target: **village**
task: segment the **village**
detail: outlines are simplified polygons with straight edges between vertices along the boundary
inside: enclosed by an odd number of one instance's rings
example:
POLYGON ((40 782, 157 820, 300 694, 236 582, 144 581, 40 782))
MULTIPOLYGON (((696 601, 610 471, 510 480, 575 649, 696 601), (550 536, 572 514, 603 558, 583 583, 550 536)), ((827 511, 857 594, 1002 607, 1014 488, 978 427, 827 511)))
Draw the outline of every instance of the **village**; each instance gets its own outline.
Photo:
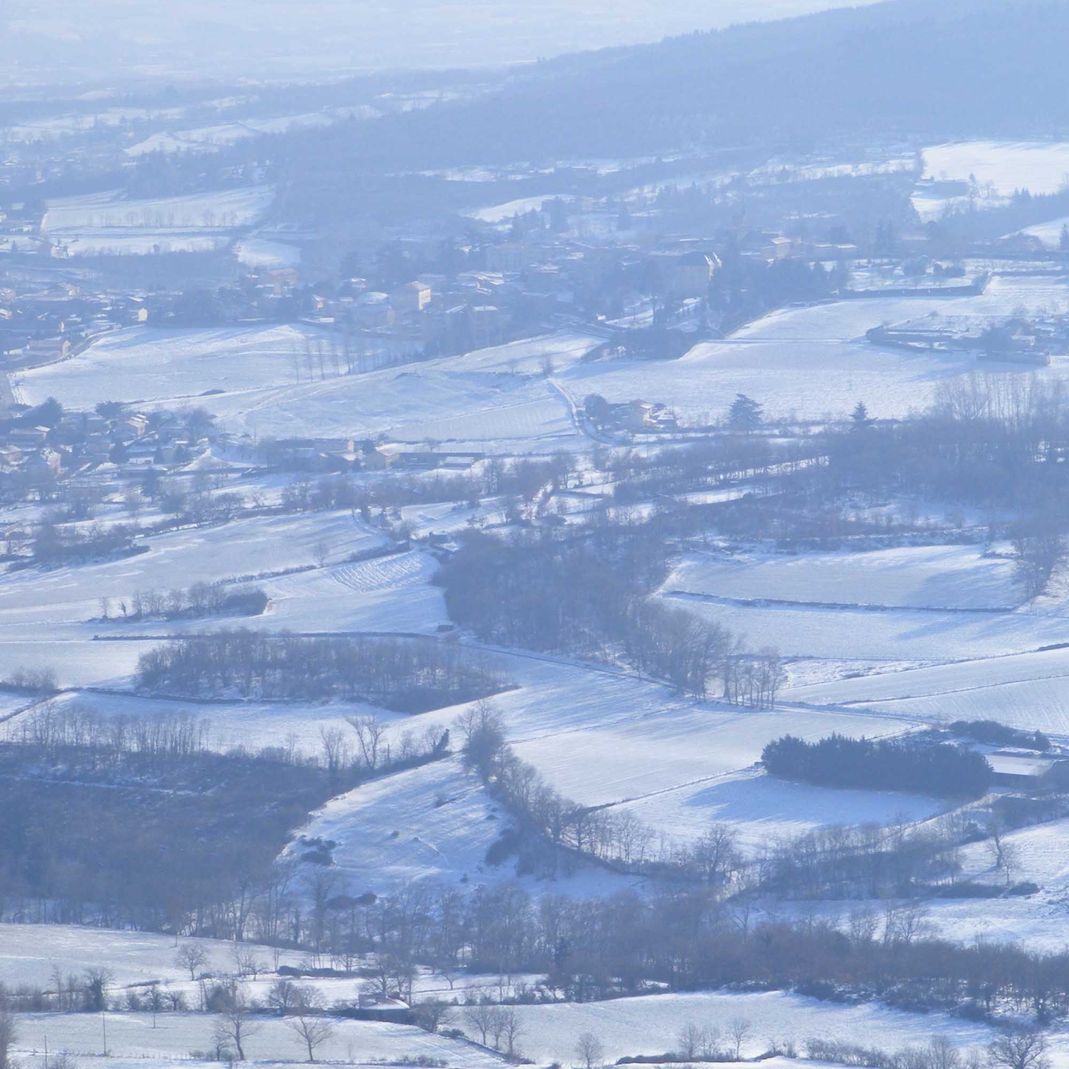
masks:
MULTIPOLYGON (((1069 1065, 1069 869, 1069 520, 1069 142, 1058 131, 1064 93, 1037 104, 1037 70, 1057 86, 1066 13, 904 0, 498 67, 472 43, 500 1, 459 5, 424 69, 327 67, 324 29, 371 11, 416 38, 443 5, 258 4, 243 75, 224 74, 242 41, 233 4, 90 1, 96 15, 62 28, 63 1, 12 0, 36 11, 0 21, 0 32, 48 45, 54 80, 33 76, 31 44, 16 50, 0 113, 0 1069, 205 1069, 234 1063, 447 1069, 766 1066, 770 1069, 1067 1069, 1069 1065), (123 69, 88 83, 80 65, 122 43, 123 69), (217 50, 219 71, 170 70, 217 50), (441 66, 448 48, 463 50, 468 67, 441 66)), ((582 36, 578 3, 511 12, 582 36)))

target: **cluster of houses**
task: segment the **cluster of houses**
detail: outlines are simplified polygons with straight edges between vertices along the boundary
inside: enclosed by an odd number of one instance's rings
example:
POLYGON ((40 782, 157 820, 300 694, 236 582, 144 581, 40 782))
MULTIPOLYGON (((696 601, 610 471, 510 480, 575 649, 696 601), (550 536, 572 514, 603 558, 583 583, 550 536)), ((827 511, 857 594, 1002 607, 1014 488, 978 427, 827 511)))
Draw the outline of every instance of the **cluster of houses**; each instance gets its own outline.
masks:
POLYGON ((0 492, 3 496, 48 495, 58 479, 101 473, 110 478, 118 464, 128 471, 152 467, 175 468, 189 464, 210 445, 209 439, 191 431, 188 421, 172 413, 158 412, 152 414, 120 412, 109 418, 95 412, 64 412, 46 425, 33 422, 35 410, 17 404, 9 407, 7 420, 0 424, 0 492))
POLYGON ((118 326, 146 323, 149 318, 149 307, 144 297, 137 295, 117 295, 87 291, 73 283, 58 280, 48 285, 19 288, 0 285, 0 359, 6 368, 41 366, 67 357, 78 347, 94 337, 118 326))
POLYGON ((1032 317, 1016 316, 994 322, 986 322, 967 317, 943 317, 932 315, 923 320, 873 328, 866 336, 873 344, 916 351, 939 352, 963 351, 976 353, 979 359, 1033 366, 1048 366, 1054 357, 1069 354, 1069 315, 1045 315, 1032 317))

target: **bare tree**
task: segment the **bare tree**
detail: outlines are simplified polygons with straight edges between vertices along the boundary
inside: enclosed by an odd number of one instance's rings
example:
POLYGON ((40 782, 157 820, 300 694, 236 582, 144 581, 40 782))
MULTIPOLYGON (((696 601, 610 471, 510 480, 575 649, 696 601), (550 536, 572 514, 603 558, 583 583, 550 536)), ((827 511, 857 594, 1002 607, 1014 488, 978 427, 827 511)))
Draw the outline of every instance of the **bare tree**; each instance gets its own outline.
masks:
POLYGON ((731 1019, 728 1025, 728 1032, 732 1040, 735 1059, 737 1061, 741 1060, 742 1048, 753 1032, 752 1022, 747 1018, 739 1016, 731 1019))
POLYGON ((708 1036, 706 1030, 695 1022, 690 1022, 682 1027, 677 1036, 677 1054, 685 1060, 691 1061, 697 1059, 708 1045, 708 1036))
POLYGON ((604 1046, 597 1036, 590 1032, 584 1032, 577 1039, 574 1050, 576 1057, 583 1069, 596 1069, 604 1063, 604 1046))
POLYGON ((926 1053, 928 1069, 960 1069, 962 1062, 962 1055, 946 1036, 937 1035, 931 1037, 926 1053))
POLYGON ((267 995, 267 1004, 276 1010, 284 1014, 296 1004, 300 995, 300 989, 293 981, 283 978, 273 984, 267 995))
POLYGON ((504 1046, 504 1053, 510 1058, 517 1057, 517 1043, 523 1031, 519 1017, 514 1008, 496 1007, 499 1012, 498 1018, 499 1026, 497 1044, 500 1050, 502 1042, 504 1046))
POLYGON ((191 981, 196 981, 199 970, 204 967, 208 959, 206 951, 197 944, 190 943, 184 945, 176 952, 174 961, 176 966, 189 971, 191 981))
POLYGON ((346 717, 347 721, 356 733, 361 756, 366 767, 371 771, 377 770, 382 754, 384 737, 386 729, 385 725, 372 715, 360 717, 352 716, 346 717))
POLYGON ((900 904, 891 902, 885 907, 883 940, 886 945, 896 944, 910 945, 927 930, 928 909, 921 903, 906 903, 900 904))
POLYGON ((337 784, 341 770, 349 759, 349 749, 342 730, 336 727, 321 727, 320 732, 323 760, 328 776, 329 783, 333 787, 337 784))
POLYGON ((1046 522, 1040 521, 1016 532, 1013 542, 1016 558, 1016 572, 1029 600, 1043 593, 1053 574, 1065 558, 1065 542, 1062 534, 1046 522))
POLYGON ((434 999, 421 1002, 412 1007, 415 1025, 430 1033, 436 1033, 452 1019, 454 1007, 441 1000, 434 999))
POLYGON ((851 941, 857 945, 867 945, 873 942, 879 926, 879 920, 877 915, 874 911, 866 909, 858 909, 851 911, 847 919, 847 928, 851 941))
POLYGON ((238 975, 256 980, 259 974, 265 970, 266 966, 256 955, 256 951, 252 947, 238 943, 234 945, 232 954, 238 975))
POLYGON ((496 1013, 497 1007, 487 1003, 480 1003, 466 1007, 463 1017, 465 1024, 479 1035, 479 1042, 486 1047, 496 1022, 496 1013))
POLYGON ((727 825, 714 824, 694 845, 690 853, 690 861, 699 871, 705 881, 716 886, 727 883, 738 870, 741 864, 741 855, 739 850, 737 833, 727 825))
POLYGON ((8 1007, 5 999, 0 998, 0 1069, 13 1069, 14 1064, 11 1058, 11 1050, 17 1038, 17 1033, 15 1017, 8 1007))
POLYGON ((243 992, 237 985, 232 985, 227 998, 227 1004, 216 1020, 213 1031, 213 1037, 218 1048, 229 1050, 237 1062, 246 1060, 244 1045, 247 1039, 259 1032, 259 1026, 251 1017, 249 1007, 243 992))
POLYGON ((335 1024, 330 1018, 323 1015, 323 1000, 319 991, 313 988, 303 987, 298 990, 297 997, 290 1014, 284 1022, 303 1042, 307 1050, 309 1064, 316 1061, 315 1053, 321 1046, 332 1038, 336 1031, 335 1024))
POLYGON ((1006 840, 1002 823, 995 815, 988 822, 987 829, 990 835, 989 844, 989 850, 995 869, 1003 873, 1007 884, 1011 881, 1012 875, 1018 864, 1016 845, 1006 840))
POLYGON ((1034 1031, 1004 1032, 987 1047, 988 1063, 994 1069, 1049 1069, 1050 1061, 1047 1055, 1047 1041, 1042 1033, 1034 1031))
POLYGON ((83 990, 85 1009, 91 1012, 103 1012, 107 1007, 107 997, 108 989, 114 978, 110 970, 100 967, 93 967, 85 971, 83 985, 83 990))

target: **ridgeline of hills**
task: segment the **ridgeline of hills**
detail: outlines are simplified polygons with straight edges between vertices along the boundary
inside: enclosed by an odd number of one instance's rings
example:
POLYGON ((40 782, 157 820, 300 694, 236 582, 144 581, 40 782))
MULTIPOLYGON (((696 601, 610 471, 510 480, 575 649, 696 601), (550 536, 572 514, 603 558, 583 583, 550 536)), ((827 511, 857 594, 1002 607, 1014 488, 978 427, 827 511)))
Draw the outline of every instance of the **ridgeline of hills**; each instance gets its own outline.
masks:
POLYGON ((673 38, 658 44, 578 54, 520 69, 497 91, 475 101, 438 106, 333 134, 307 160, 319 167, 323 152, 348 158, 358 171, 368 166, 420 168, 468 163, 657 154, 697 143, 713 147, 754 142, 804 148, 841 137, 1049 136, 1069 125, 1069 66, 1064 57, 1069 36, 1069 5, 1062 0, 893 0, 887 3, 673 38))

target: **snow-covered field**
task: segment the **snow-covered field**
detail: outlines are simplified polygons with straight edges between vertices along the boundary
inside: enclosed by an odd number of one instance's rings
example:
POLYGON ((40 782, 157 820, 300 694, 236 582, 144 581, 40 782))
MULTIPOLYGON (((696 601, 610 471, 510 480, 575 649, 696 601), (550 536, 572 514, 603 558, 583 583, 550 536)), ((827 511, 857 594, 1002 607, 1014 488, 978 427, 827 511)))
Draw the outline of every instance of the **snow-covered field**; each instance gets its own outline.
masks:
POLYGON ((301 262, 301 250, 290 244, 261 237, 250 237, 239 241, 235 244, 234 252, 239 262, 253 269, 294 267, 301 262))
MULTIPOLYGON (((243 579, 294 568, 313 569, 324 554, 327 566, 343 565, 350 556, 375 550, 385 543, 386 537, 362 525, 347 512, 310 515, 253 517, 218 526, 175 531, 143 540, 144 551, 120 559, 50 570, 29 569, 9 574, 0 585, 0 679, 20 668, 54 668, 62 686, 120 683, 134 671, 143 642, 95 641, 95 636, 126 637, 172 630, 158 621, 136 624, 118 619, 137 591, 186 589, 195 583, 243 579), (101 599, 108 598, 111 621, 103 622, 101 599)), ((388 605, 389 595, 369 591, 363 620, 375 619, 375 604, 388 605)), ((293 627, 299 620, 299 604, 293 604, 279 625, 293 627)), ((305 621, 314 618, 312 603, 305 601, 305 621)), ((258 626, 273 626, 270 613, 258 621, 258 626)))
POLYGON ((52 235, 108 230, 214 230, 232 229, 256 222, 268 208, 274 196, 272 188, 261 186, 151 200, 130 200, 113 192, 49 200, 42 224, 43 232, 52 235))
MULTIPOLYGON (((178 715, 194 717, 205 729, 207 747, 223 752, 237 748, 253 751, 266 747, 290 749, 309 757, 322 755, 322 731, 340 730, 355 744, 355 738, 344 718, 372 716, 384 722, 398 721, 398 731, 411 726, 398 714, 358 702, 311 702, 273 703, 252 701, 214 702, 208 705, 173 699, 149 698, 120 693, 100 693, 92 691, 71 691, 53 700, 57 706, 89 711, 102 716, 155 718, 178 715)), ((31 708, 7 722, 0 722, 0 740, 48 708, 48 704, 31 708)), ((148 645, 132 643, 136 652, 143 652, 148 645)))
POLYGON ((662 995, 594 1003, 518 1007, 524 1030, 520 1045, 524 1053, 538 1061, 570 1064, 574 1059, 575 1038, 587 1031, 601 1038, 607 1060, 629 1055, 665 1053, 676 1047, 680 1030, 690 1023, 727 1032, 732 1019, 745 1018, 753 1030, 742 1051, 750 1057, 768 1048, 769 1039, 791 1039, 800 1044, 810 1037, 894 1049, 912 1044, 924 1046, 933 1035, 944 1036, 957 1047, 979 1046, 991 1040, 991 1028, 936 1014, 910 1014, 869 1004, 847 1007, 774 992, 758 994, 727 994, 721 993, 662 995))
POLYGON ((84 134, 99 128, 116 128, 132 123, 152 121, 165 122, 177 120, 185 113, 184 108, 147 108, 111 106, 87 113, 63 113, 25 119, 17 124, 0 128, 0 141, 19 143, 29 143, 55 140, 64 137, 84 134))
MULTIPOLYGON (((797 687, 786 692, 786 698, 819 705, 842 705, 941 723, 961 719, 989 718, 1026 730, 1039 729, 1056 735, 1069 736, 1069 702, 1066 697, 1069 680, 1069 649, 1054 650, 1005 656, 996 652, 985 658, 797 687)), ((979 649, 972 656, 981 657, 979 649)), ((1034 618, 1042 626, 1042 618, 1034 618)))
MULTIPOLYGON (((486 861, 487 852, 510 825, 508 816, 489 797, 476 776, 463 770, 458 758, 451 758, 372 782, 329 801, 302 830, 303 835, 337 842, 333 855, 337 871, 353 894, 390 894, 423 879, 458 888, 516 882, 515 857, 493 866, 486 861)), ((589 866, 551 880, 522 879, 529 889, 576 896, 601 895, 629 886, 632 881, 589 866)))
POLYGON ((922 152, 926 177, 937 179, 968 180, 974 178, 981 190, 991 187, 998 196, 1009 196, 1018 190, 1027 190, 1036 195, 1059 192, 1069 181, 1069 142, 1050 142, 968 141, 947 143, 926 148, 922 152))
POLYGON ((855 178, 886 174, 894 174, 916 170, 918 166, 917 156, 899 156, 894 158, 844 161, 833 157, 821 160, 808 158, 798 161, 790 158, 776 157, 750 172, 750 179, 761 179, 776 182, 814 181, 831 178, 855 178))
MULTIPOLYGON (((367 1063, 396 1061, 402 1064, 419 1064, 419 1059, 442 1060, 448 1065, 461 1065, 468 1069, 499 1069, 503 1060, 461 1042, 428 1033, 411 1026, 339 1019, 334 1036, 323 1044, 317 1054, 322 1060, 367 1063)), ((192 1051, 212 1051, 214 1019, 211 1015, 189 1014, 159 1014, 154 1022, 152 1015, 123 1013, 107 1015, 107 1049, 112 1058, 140 1060, 150 1067, 155 1059, 177 1059, 184 1063, 192 1051)), ((99 1014, 25 1014, 19 1016, 19 1036, 15 1053, 41 1052, 46 1046, 50 1052, 65 1051, 73 1055, 94 1057, 102 1053, 103 1031, 99 1014)), ((245 1042, 247 1056, 251 1061, 290 1062, 307 1061, 307 1051, 296 1034, 279 1018, 264 1018, 245 1042)))
POLYGON ((126 149, 128 156, 137 157, 152 153, 166 153, 208 152, 265 134, 275 134, 326 127, 350 117, 367 118, 379 113, 370 107, 342 107, 325 111, 263 118, 246 117, 203 127, 160 131, 154 133, 126 149))
MULTIPOLYGON (((1015 309, 1064 309, 1069 303, 1069 288, 1062 278, 995 276, 985 294, 976 297, 884 298, 835 302, 776 311, 724 340, 700 344, 681 360, 669 362, 579 364, 560 380, 577 400, 596 392, 615 402, 639 398, 662 402, 691 419, 720 418, 738 392, 764 403, 766 414, 818 419, 829 414, 840 418, 861 399, 878 418, 898 417, 929 406, 942 386, 978 373, 1017 381, 1030 373, 1020 367, 979 361, 969 353, 917 353, 875 347, 865 340, 866 331, 882 324, 922 318, 932 312, 972 317, 979 323, 1012 315, 1015 309)), ((1038 373, 1042 378, 1069 378, 1069 364, 1059 360, 1038 373)))
POLYGON ((255 224, 265 214, 275 195, 270 187, 251 187, 152 200, 129 200, 113 192, 49 200, 41 226, 42 233, 55 242, 62 244, 71 256, 109 254, 143 255, 160 252, 211 252, 225 246, 232 231, 255 224))
POLYGON ((778 842, 821 828, 840 824, 884 826, 922 821, 943 811, 948 807, 937 799, 897 792, 828 789, 778 780, 752 769, 648 795, 637 802, 620 806, 643 822, 680 842, 698 840, 714 823, 731 827, 738 835, 741 848, 755 854, 778 842))
POLYGON ((977 373, 1017 381, 1033 373, 1045 378, 1069 379, 1069 364, 1059 360, 1039 371, 979 361, 969 353, 917 353, 877 348, 864 339, 870 327, 922 318, 934 311, 984 322, 1009 316, 1020 308, 1062 310, 1069 306, 1069 287, 1061 277, 995 276, 985 295, 962 298, 878 298, 790 308, 770 314, 724 341, 701 344, 681 360, 666 362, 583 362, 600 339, 568 332, 411 366, 340 377, 330 360, 330 338, 307 328, 240 328, 218 331, 129 330, 106 337, 72 360, 20 375, 16 386, 28 404, 52 395, 63 401, 127 400, 186 403, 207 391, 221 391, 197 400, 235 430, 273 437, 387 434, 395 440, 482 443, 486 451, 545 452, 578 444, 571 408, 593 392, 613 401, 647 400, 663 402, 690 419, 719 418, 739 391, 762 401, 768 415, 841 416, 862 399, 877 417, 900 416, 930 404, 941 386, 977 373), (318 379, 307 354, 321 345, 327 350, 328 377, 318 379))
MULTIPOLYGON (((55 973, 78 976, 105 963, 116 987, 149 982, 174 983, 189 979, 188 970, 175 963, 177 947, 174 937, 150 933, 52 925, 12 924, 0 924, 0 984, 15 986, 21 984, 49 987, 55 973)), ((234 944, 217 940, 183 938, 179 945, 196 945, 207 955, 203 971, 229 975, 235 971, 234 944)), ((301 955, 294 952, 250 945, 249 949, 266 963, 300 964, 301 955)))
MULTIPOLYGON (((660 590, 667 603, 701 614, 746 637, 754 647, 772 646, 788 657, 867 662, 949 662, 993 658, 980 669, 950 666, 909 673, 909 679, 937 678, 941 673, 973 681, 973 690, 992 674, 998 683, 1019 681, 1016 674, 1004 680, 1009 654, 1030 654, 1044 646, 1069 641, 1069 617, 1060 601, 1049 606, 1026 603, 1005 548, 990 553, 975 544, 901 548, 851 553, 717 556, 696 553, 683 558, 660 590)), ((795 697, 820 704, 835 702, 838 692, 870 694, 916 695, 912 684, 892 682, 896 675, 882 675, 873 680, 852 680, 797 690, 795 697)), ((931 709, 895 703, 891 708, 931 720, 931 709)))
POLYGON ((30 568, 6 577, 0 588, 0 626, 86 621, 100 615, 99 599, 105 595, 112 600, 112 615, 121 615, 121 603, 137 591, 184 589, 195 583, 244 578, 299 567, 313 567, 321 550, 330 564, 341 563, 353 554, 376 549, 385 543, 385 537, 353 519, 348 511, 313 515, 250 517, 215 526, 173 531, 143 540, 146 551, 122 559, 43 571, 30 568))
POLYGON ((202 406, 219 415, 226 425, 263 437, 297 437, 311 435, 374 437, 382 433, 397 441, 421 444, 429 438, 461 448, 478 443, 491 452, 551 452, 577 439, 566 404, 546 381, 493 373, 449 373, 433 369, 394 369, 269 389, 243 394, 235 393, 201 399, 202 406))
POLYGON ((500 224, 509 222, 516 216, 541 210, 548 202, 558 199, 569 202, 575 199, 571 196, 563 195, 546 194, 527 198, 523 198, 474 210, 468 213, 469 217, 488 224, 500 224))
POLYGON ((935 547, 908 547, 859 553, 807 554, 762 557, 693 555, 684 559, 665 584, 665 589, 744 600, 915 608, 942 608, 962 610, 1002 610, 1014 608, 1024 599, 1009 556, 988 555, 979 546, 939 546, 935 547))
POLYGON ((1000 657, 1008 654, 1031 652, 1051 643, 1069 642, 1069 616, 1047 616, 1027 611, 999 613, 904 609, 889 610, 832 606, 758 604, 744 605, 711 596, 677 594, 666 597, 667 603, 692 610, 748 638, 755 647, 772 646, 786 656, 808 658, 928 662, 1000 657))
MULTIPOLYGON (((521 757, 535 765, 563 793, 588 806, 639 799, 684 786, 713 786, 725 776, 754 766, 767 743, 788 733, 812 740, 835 732, 854 737, 875 737, 903 732, 912 726, 904 719, 784 707, 766 713, 709 704, 662 701, 660 708, 629 707, 621 690, 593 680, 584 687, 604 690, 601 719, 588 716, 583 726, 569 724, 556 731, 543 731, 531 738, 520 725, 515 748, 521 757)), ((549 703, 549 692, 536 690, 526 693, 522 690, 495 699, 502 710, 540 696, 540 703, 549 703)), ((655 698, 652 688, 644 695, 638 690, 634 697, 655 698)), ((710 801, 710 813, 718 807, 710 801)))
POLYGON ((129 327, 104 336, 70 360, 22 373, 13 386, 27 403, 37 403, 50 396, 72 406, 91 406, 103 401, 170 403, 188 407, 204 404, 211 399, 201 397, 207 390, 241 394, 261 389, 302 382, 311 377, 308 353, 330 343, 325 331, 301 325, 199 329, 129 327))
MULTIPOLYGON (((563 795, 583 805, 623 807, 633 812, 669 840, 692 840, 714 822, 733 825, 748 845, 801 832, 823 824, 924 819, 943 808, 932 799, 883 792, 848 792, 850 805, 844 807, 843 793, 774 782, 753 770, 766 743, 787 733, 813 740, 835 732, 855 738, 897 735, 920 725, 910 718, 857 711, 784 707, 762 713, 679 698, 666 687, 624 674, 536 658, 500 654, 493 662, 516 687, 492 699, 517 753, 563 795)), ((377 820, 376 810, 432 812, 426 798, 437 795, 446 766, 436 765, 408 774, 401 799, 399 777, 355 790, 339 820, 353 824, 352 804, 362 819, 377 820)), ((441 878, 460 858, 467 874, 496 836, 484 826, 474 847, 468 841, 473 826, 486 819, 482 809, 476 821, 454 820, 454 812, 434 813, 436 861, 429 873, 441 878)), ((412 864, 412 843, 384 839, 391 850, 405 847, 401 860, 365 854, 347 864, 352 871, 389 871, 412 864)), ((392 720, 390 734, 451 726, 459 710, 441 710, 418 717, 392 720)), ((484 805, 483 793, 470 784, 467 790, 451 792, 484 805)), ((430 864, 421 842, 416 866, 430 864)), ((421 820, 412 815, 411 827, 419 827, 421 820)), ((372 845, 362 838, 361 850, 372 845)))
POLYGON ((430 633, 449 622, 441 589, 430 585, 438 567, 434 559, 421 551, 345 564, 283 577, 261 584, 272 602, 270 613, 261 619, 265 625, 299 631, 377 631, 430 633))
POLYGON ((19 375, 14 386, 25 403, 38 403, 50 396, 73 406, 115 400, 203 407, 219 415, 229 427, 261 437, 389 436, 395 440, 421 444, 428 439, 494 452, 548 452, 580 442, 568 402, 545 374, 569 370, 600 342, 597 338, 568 331, 417 365, 342 376, 341 342, 324 331, 304 326, 256 327, 201 330, 133 328, 106 336, 72 359, 19 375), (327 377, 321 377, 318 354, 322 349, 327 377))

